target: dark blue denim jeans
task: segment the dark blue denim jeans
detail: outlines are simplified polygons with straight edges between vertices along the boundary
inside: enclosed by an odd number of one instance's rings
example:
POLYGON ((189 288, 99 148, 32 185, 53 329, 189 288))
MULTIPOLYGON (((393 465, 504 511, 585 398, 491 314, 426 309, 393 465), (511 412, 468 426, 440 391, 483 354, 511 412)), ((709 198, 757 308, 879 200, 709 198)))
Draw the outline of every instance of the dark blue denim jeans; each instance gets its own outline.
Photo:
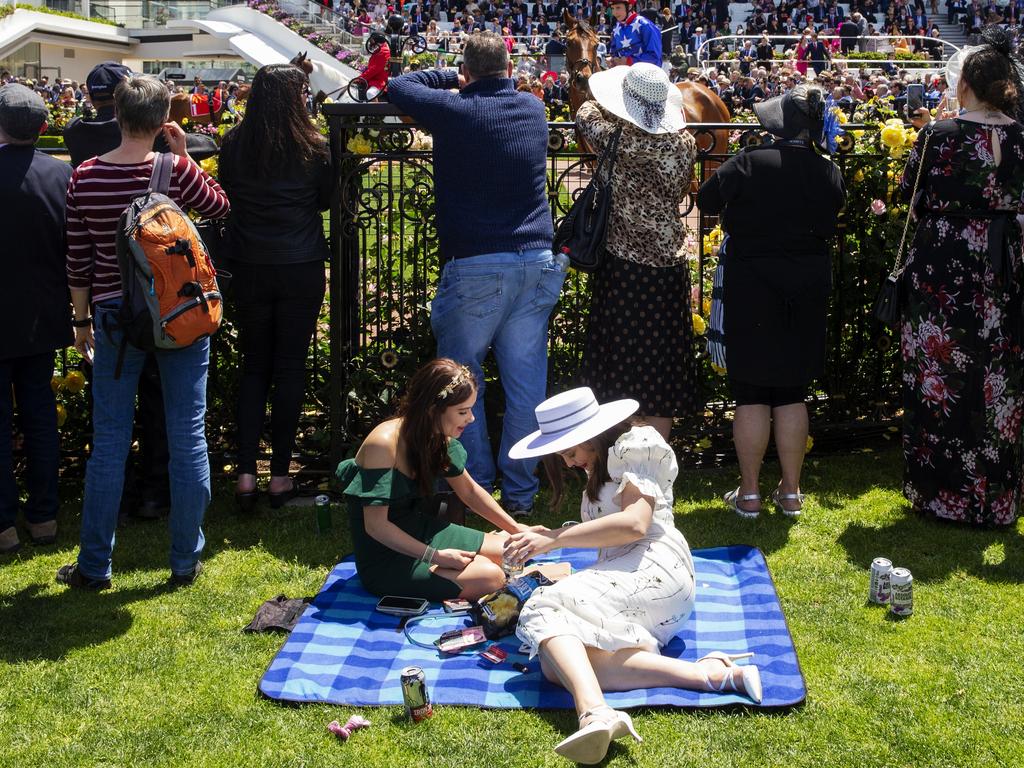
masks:
MULTIPOLYGON (((120 377, 113 377, 122 339, 119 331, 113 329, 117 307, 101 306, 95 308, 95 343, 92 384, 94 437, 91 455, 87 466, 78 563, 83 575, 96 579, 109 578, 126 460, 131 444, 136 392, 146 353, 127 345, 120 377)), ((170 458, 169 467, 171 502, 169 521, 171 540, 170 565, 173 574, 191 573, 206 542, 200 525, 211 497, 209 461, 205 433, 206 390, 210 340, 204 339, 184 349, 155 351, 163 388, 170 458)))
POLYGON ((27 471, 24 479, 27 492, 25 515, 26 521, 36 524, 55 520, 58 508, 59 439, 57 430, 56 405, 51 383, 54 370, 54 355, 53 351, 37 355, 0 360, 0 532, 15 524, 18 506, 18 489, 14 471, 11 439, 15 401, 17 405, 19 425, 24 438, 24 448, 27 461, 27 471))
POLYGON ((507 456, 510 447, 537 428, 535 407, 546 398, 548 322, 559 297, 565 277, 564 267, 554 258, 550 249, 537 250, 486 254, 447 262, 431 308, 431 322, 438 345, 438 356, 451 358, 471 368, 479 384, 478 398, 473 409, 474 420, 460 438, 468 453, 467 470, 472 478, 486 488, 493 488, 496 470, 490 446, 484 408, 484 383, 482 364, 489 350, 493 348, 507 402, 497 463, 503 475, 502 501, 526 507, 532 505, 539 483, 534 473, 537 459, 513 461, 507 456))

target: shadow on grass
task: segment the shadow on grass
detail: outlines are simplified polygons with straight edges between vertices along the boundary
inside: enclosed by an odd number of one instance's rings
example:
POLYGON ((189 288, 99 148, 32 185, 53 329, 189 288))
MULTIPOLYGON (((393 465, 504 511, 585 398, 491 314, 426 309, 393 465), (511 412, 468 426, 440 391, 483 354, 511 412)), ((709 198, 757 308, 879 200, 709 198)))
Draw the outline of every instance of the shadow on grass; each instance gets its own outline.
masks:
POLYGON ((738 545, 755 546, 767 555, 786 546, 789 540, 791 529, 798 520, 773 511, 766 504, 760 516, 753 520, 743 519, 728 509, 722 504, 700 508, 675 516, 676 527, 683 533, 692 549, 699 548, 738 545))
POLYGON ((76 591, 62 587, 58 592, 41 593, 51 589, 50 585, 33 584, 16 593, 0 597, 0 658, 10 663, 40 659, 55 660, 63 658, 70 651, 100 644, 124 634, 131 626, 133 619, 126 605, 156 596, 171 589, 163 585, 147 588, 105 591, 99 593, 76 591))
POLYGON ((909 512, 897 521, 882 527, 872 527, 857 523, 850 523, 837 539, 846 551, 848 561, 860 567, 867 567, 875 557, 884 556, 896 565, 910 568, 915 579, 921 581, 939 581, 956 572, 964 572, 990 583, 1024 583, 1024 539, 1015 527, 1001 530, 972 528, 919 516, 909 512))

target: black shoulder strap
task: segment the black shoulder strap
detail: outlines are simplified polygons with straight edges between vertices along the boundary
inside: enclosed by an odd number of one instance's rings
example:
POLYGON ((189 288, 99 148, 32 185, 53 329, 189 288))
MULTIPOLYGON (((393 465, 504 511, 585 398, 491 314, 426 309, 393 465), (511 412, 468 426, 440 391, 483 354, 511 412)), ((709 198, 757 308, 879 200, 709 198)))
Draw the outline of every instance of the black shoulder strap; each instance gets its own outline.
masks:
POLYGON ((170 153, 158 153, 154 160, 152 173, 148 190, 148 193, 158 193, 166 195, 169 194, 171 174, 173 166, 173 155, 170 153))

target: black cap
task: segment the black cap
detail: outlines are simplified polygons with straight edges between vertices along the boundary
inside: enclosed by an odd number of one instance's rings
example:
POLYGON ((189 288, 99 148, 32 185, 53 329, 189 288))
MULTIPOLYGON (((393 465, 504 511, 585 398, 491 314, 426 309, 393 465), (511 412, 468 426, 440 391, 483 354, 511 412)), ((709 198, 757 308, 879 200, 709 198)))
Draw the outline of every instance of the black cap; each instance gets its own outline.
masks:
POLYGON ((17 83, 11 83, 0 87, 0 129, 11 139, 18 141, 26 141, 38 138, 40 130, 49 117, 49 110, 41 97, 31 89, 17 83))
POLYGON ((92 69, 86 79, 86 83, 91 99, 99 98, 112 98, 114 90, 122 80, 132 75, 131 69, 118 62, 108 61, 100 64, 92 69))

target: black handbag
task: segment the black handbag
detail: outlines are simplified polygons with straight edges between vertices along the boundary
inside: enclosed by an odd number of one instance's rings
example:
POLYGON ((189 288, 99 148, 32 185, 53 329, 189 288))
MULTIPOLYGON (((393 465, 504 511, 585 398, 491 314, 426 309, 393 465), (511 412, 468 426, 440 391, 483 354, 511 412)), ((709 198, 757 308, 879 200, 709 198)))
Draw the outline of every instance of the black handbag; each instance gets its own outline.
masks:
POLYGON ((899 324, 905 297, 905 286, 903 275, 908 264, 903 259, 909 226, 919 195, 919 187, 930 133, 926 133, 922 148, 910 204, 894 267, 882 286, 875 301, 873 312, 878 321, 890 328, 896 328, 899 324))
POLYGON ((592 179, 576 199, 560 223, 555 233, 552 251, 566 255, 569 259, 571 266, 580 271, 589 272, 597 270, 602 265, 608 218, 612 202, 612 176, 619 139, 622 130, 621 126, 613 135, 599 160, 592 179), (607 175, 602 179, 602 171, 607 163, 607 175))
POLYGON ((230 233, 227 218, 215 219, 202 219, 194 223, 208 250, 212 262, 217 273, 218 285, 223 296, 230 297, 232 293, 231 286, 233 280, 232 265, 232 249, 230 233))

